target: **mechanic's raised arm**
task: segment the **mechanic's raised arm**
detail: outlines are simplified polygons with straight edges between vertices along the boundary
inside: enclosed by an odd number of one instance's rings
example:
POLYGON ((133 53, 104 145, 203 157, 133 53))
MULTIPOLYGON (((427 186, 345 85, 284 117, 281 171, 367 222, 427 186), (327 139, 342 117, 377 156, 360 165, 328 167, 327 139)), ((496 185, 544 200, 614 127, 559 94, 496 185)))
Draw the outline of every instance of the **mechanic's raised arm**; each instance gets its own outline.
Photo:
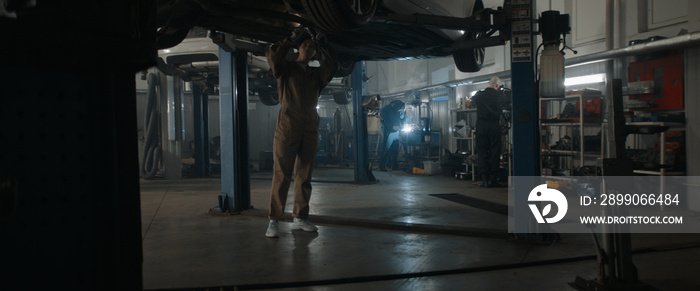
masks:
POLYGON ((279 41, 271 46, 266 53, 266 56, 274 77, 279 78, 282 74, 284 70, 284 64, 286 56, 292 46, 292 42, 290 38, 284 38, 283 40, 279 41))
POLYGON ((324 81, 323 86, 325 86, 334 76, 338 69, 338 61, 336 56, 332 49, 328 44, 324 43, 319 43, 318 46, 320 55, 321 71, 322 76, 321 77, 322 81, 324 81))

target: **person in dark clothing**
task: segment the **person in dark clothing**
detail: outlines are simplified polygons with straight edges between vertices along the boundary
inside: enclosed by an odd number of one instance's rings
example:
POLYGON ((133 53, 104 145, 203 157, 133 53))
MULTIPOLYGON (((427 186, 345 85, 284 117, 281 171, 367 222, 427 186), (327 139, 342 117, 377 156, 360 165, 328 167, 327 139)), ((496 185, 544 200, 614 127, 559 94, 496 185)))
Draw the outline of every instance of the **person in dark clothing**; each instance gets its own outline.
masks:
POLYGON ((478 171, 482 174, 482 179, 481 187, 495 187, 499 186, 497 179, 498 176, 501 150, 501 131, 499 123, 500 117, 505 96, 499 91, 501 80, 497 77, 492 77, 489 82, 489 87, 477 93, 472 99, 472 104, 476 106, 477 110, 476 135, 476 148, 478 156, 478 171))
POLYGON ((402 111, 405 107, 404 103, 398 100, 394 100, 387 106, 382 109, 380 113, 380 117, 382 121, 384 137, 383 144, 384 145, 379 164, 379 171, 386 171, 390 161, 392 168, 396 168, 397 164, 398 148, 399 144, 398 139, 398 133, 403 123, 404 116, 402 111))

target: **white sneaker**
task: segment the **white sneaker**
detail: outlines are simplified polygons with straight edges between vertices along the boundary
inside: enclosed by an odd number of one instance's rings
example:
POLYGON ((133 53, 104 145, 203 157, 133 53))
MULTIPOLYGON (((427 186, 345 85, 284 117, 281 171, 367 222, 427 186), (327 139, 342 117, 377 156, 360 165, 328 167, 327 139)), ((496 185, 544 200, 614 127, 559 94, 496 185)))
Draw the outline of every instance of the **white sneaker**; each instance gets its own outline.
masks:
POLYGON ((270 220, 269 223, 269 225, 265 235, 269 238, 275 238, 279 237, 278 232, 278 221, 274 220, 270 220))
POLYGON ((317 227, 312 224, 306 219, 294 218, 292 228, 292 230, 295 230, 300 229, 309 232, 315 232, 317 231, 317 227))

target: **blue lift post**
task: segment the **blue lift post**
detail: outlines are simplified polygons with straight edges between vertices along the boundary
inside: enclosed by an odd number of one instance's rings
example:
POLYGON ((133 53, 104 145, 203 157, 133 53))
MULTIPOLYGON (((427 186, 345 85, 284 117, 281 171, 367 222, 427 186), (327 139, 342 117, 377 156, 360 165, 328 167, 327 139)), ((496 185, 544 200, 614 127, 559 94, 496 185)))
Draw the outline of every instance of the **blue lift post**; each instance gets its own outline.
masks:
MULTIPOLYGON (((517 4, 513 4, 511 48, 512 104, 513 119, 512 130, 513 140, 518 142, 513 143, 513 175, 533 177, 539 175, 539 131, 538 126, 539 114, 539 107, 536 91, 534 65, 537 57, 534 48, 535 35, 533 31, 533 22, 535 10, 534 1, 522 0, 517 4)), ((533 217, 528 209, 514 207, 514 229, 516 233, 532 233, 528 226, 533 217)), ((514 197, 513 205, 526 205, 529 192, 537 185, 513 185, 514 197)))
POLYGON ((363 62, 358 62, 351 76, 353 108, 354 114, 354 131, 353 148, 354 154, 353 156, 355 165, 354 168, 354 179, 355 183, 363 184, 374 183, 376 179, 369 168, 369 155, 367 129, 367 117, 362 106, 366 83, 365 78, 365 67, 363 62))
POLYGON ((235 53, 235 82, 236 82, 234 131, 236 140, 235 149, 236 147, 236 158, 234 161, 236 166, 234 176, 237 182, 235 196, 235 203, 236 211, 251 209, 250 186, 249 132, 248 123, 248 106, 249 102, 248 93, 248 55, 246 51, 238 50, 235 53))
POLYGON ((217 203, 217 210, 222 212, 246 210, 250 208, 250 185, 248 131, 247 111, 248 107, 248 76, 247 53, 243 51, 230 52, 220 47, 219 52, 219 69, 221 136, 221 186, 222 190, 217 203), (231 56, 235 56, 235 61, 231 56))
POLYGON ((194 152, 194 158, 195 162, 191 169, 193 177, 208 177, 210 174, 209 168, 210 164, 209 142, 209 116, 208 112, 209 108, 208 103, 208 95, 199 84, 193 84, 192 93, 193 91, 193 112, 194 134, 194 141, 195 145, 194 152))

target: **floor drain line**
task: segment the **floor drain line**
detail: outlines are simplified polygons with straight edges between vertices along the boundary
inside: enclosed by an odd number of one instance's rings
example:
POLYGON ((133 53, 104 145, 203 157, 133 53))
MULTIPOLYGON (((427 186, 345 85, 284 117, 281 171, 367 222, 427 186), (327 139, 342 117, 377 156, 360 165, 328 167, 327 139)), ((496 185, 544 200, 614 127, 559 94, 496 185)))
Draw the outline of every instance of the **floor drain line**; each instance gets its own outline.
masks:
MULTIPOLYGON (((451 226, 420 224, 408 223, 392 221, 385 221, 362 219, 337 217, 317 215, 309 215, 310 221, 323 225, 335 225, 367 228, 409 232, 414 233, 427 233, 487 238, 508 239, 508 233, 504 231, 476 228, 470 228, 451 226)), ((267 218, 267 213, 260 211, 245 211, 240 214, 251 216, 267 218)), ((292 221, 291 215, 285 215, 285 221, 292 221)))

